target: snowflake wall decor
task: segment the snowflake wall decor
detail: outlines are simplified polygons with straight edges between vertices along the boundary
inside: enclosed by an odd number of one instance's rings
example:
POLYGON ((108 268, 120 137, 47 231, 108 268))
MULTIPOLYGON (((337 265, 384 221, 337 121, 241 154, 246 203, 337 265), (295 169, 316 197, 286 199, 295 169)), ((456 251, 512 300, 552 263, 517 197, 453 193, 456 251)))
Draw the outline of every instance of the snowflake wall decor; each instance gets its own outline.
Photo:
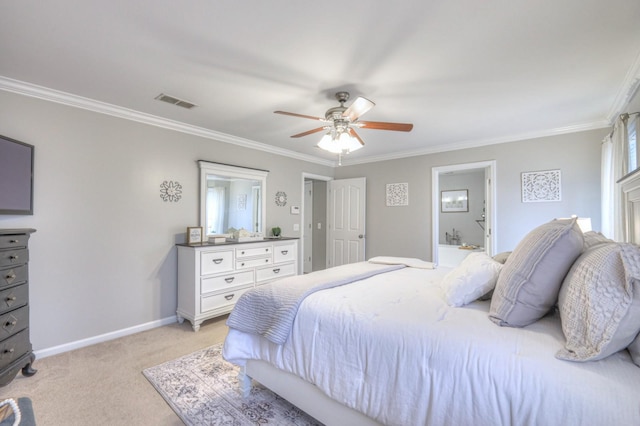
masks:
POLYGON ((181 199, 182 195, 182 187, 179 182, 169 181, 163 181, 160 187, 160 198, 165 202, 169 201, 170 202, 177 202, 181 199))
POLYGON ((408 206, 408 183, 396 183, 392 184, 386 184, 386 206, 408 206))
POLYGON ((561 201, 561 170, 547 170, 549 171, 522 172, 522 202, 552 202, 561 201))

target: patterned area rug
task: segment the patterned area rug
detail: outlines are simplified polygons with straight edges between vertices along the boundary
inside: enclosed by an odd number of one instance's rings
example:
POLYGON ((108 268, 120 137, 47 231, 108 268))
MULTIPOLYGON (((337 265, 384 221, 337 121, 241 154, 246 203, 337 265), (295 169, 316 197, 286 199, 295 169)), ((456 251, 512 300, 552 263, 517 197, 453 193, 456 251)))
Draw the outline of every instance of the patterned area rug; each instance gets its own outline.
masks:
POLYGON ((260 425, 274 425, 309 426, 322 424, 271 391, 254 382, 249 397, 245 398, 241 395, 237 377, 240 368, 225 361, 221 356, 222 344, 213 346, 151 368, 146 369, 142 372, 186 425, 227 425, 231 426, 260 425))

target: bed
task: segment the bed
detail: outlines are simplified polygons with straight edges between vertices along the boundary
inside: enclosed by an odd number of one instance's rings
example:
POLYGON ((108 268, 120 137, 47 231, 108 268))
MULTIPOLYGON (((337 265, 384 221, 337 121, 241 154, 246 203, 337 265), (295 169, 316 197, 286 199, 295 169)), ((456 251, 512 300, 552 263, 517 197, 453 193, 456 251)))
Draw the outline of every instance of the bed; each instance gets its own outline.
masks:
MULTIPOLYGON (((319 290, 303 292, 285 340, 237 324, 239 313, 232 312, 223 354, 226 359, 243 367, 245 388, 252 377, 327 425, 437 425, 640 424, 640 336, 640 311, 633 308, 636 299, 631 294, 620 320, 624 325, 613 330, 614 337, 585 353, 580 353, 580 342, 593 337, 594 330, 568 330, 569 320, 580 323, 580 311, 592 316, 601 306, 573 307, 581 298, 573 293, 588 285, 597 286, 611 277, 602 275, 586 285, 584 275, 594 276, 593 268, 603 270, 602 264, 582 266, 588 259, 619 259, 624 249, 640 264, 640 248, 633 245, 622 246, 600 237, 586 238, 573 221, 548 223, 531 232, 537 238, 525 238, 503 264, 478 252, 456 268, 432 268, 402 259, 376 258, 357 266, 364 269, 377 265, 396 265, 380 272, 334 285, 322 285, 319 290), (504 301, 513 296, 503 282, 512 274, 522 280, 519 299, 540 296, 527 287, 532 279, 540 286, 553 287, 533 320, 530 305, 523 309, 513 304, 505 310, 504 301), (562 276, 554 288, 549 270, 556 268, 562 276), (552 240, 552 249, 542 251, 535 241, 552 240), (536 270, 522 278, 522 272, 533 263, 536 270), (567 234, 574 238, 564 245, 557 243, 567 234), (577 252, 568 256, 559 256, 557 250, 577 252), (480 300, 492 288, 493 297, 480 300)), ((640 274, 632 264, 620 287, 640 286, 640 274)), ((611 335, 610 324, 603 329, 595 325, 595 333, 611 335)), ((611 276, 620 278, 615 270, 611 276)))

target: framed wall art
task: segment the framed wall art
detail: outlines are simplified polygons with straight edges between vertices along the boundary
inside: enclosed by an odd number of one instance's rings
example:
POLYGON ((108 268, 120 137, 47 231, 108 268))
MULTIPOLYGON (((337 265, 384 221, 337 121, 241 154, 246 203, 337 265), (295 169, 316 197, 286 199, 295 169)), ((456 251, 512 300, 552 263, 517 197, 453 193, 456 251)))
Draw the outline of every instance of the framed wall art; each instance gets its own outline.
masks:
POLYGON ((201 244, 203 241, 203 228, 201 227, 187 227, 187 244, 201 244))
POLYGON ((458 212, 469 212, 468 203, 468 192, 467 188, 462 190, 451 190, 441 191, 441 212, 445 213, 458 212))
POLYGON ((561 201, 561 170, 547 170, 545 171, 524 172, 521 174, 522 194, 522 202, 556 202, 561 201))
POLYGON ((408 206, 408 183, 395 183, 393 184, 386 184, 386 206, 408 206))

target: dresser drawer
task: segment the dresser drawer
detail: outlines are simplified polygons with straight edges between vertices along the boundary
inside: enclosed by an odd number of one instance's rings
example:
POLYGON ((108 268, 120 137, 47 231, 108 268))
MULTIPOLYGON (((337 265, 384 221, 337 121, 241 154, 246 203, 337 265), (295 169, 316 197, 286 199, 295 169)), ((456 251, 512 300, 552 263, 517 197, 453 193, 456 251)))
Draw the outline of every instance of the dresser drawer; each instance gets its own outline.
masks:
POLYGON ((224 272, 233 270, 233 252, 231 250, 227 251, 205 252, 201 253, 201 274, 206 275, 224 272))
POLYGON ((243 293, 253 288, 253 286, 249 286, 247 287, 230 289, 224 292, 215 295, 207 296, 203 296, 201 299, 201 313, 205 313, 209 311, 222 308, 228 306, 234 305, 243 293))
POLYGON ((282 277, 290 276, 296 274, 296 266, 294 262, 289 264, 280 265, 276 265, 266 268, 261 268, 256 270, 256 282, 258 283, 282 277))
POLYGON ((0 270, 0 289, 12 285, 16 285, 28 281, 28 270, 27 265, 21 265, 14 267, 0 270))
POLYGON ((24 264, 28 262, 28 249, 16 249, 12 250, 0 251, 0 267, 24 264))
POLYGON ((21 306, 27 305, 28 301, 28 286, 26 283, 21 285, 0 291, 0 314, 4 313, 17 308, 21 306))
POLYGON ((246 247, 236 249, 236 259, 241 259, 251 257, 267 255, 271 254, 273 249, 271 245, 265 246, 256 248, 246 247))
POLYGON ((13 361, 19 358, 26 353, 31 350, 31 344, 29 340, 28 328, 0 342, 0 369, 8 365, 13 361))
POLYGON ((0 315, 0 340, 7 338, 27 328, 29 324, 29 311, 28 306, 23 306, 23 307, 9 312, 3 315, 0 315))
POLYGON ((29 236, 28 234, 21 234, 19 235, 0 235, 0 249, 10 248, 27 247, 29 236))
POLYGON ((253 271, 249 270, 242 272, 238 272, 231 274, 221 276, 204 278, 201 281, 201 294, 219 291, 233 287, 237 287, 243 285, 253 285, 253 271))
POLYGON ((258 258, 256 259, 238 260, 236 263, 236 269, 238 270, 246 268, 251 268, 259 266, 268 265, 273 263, 273 260, 270 255, 269 257, 258 258))
POLYGON ((292 244, 274 245, 274 263, 278 263, 282 262, 293 261, 296 257, 295 249, 295 245, 293 242, 292 244))

